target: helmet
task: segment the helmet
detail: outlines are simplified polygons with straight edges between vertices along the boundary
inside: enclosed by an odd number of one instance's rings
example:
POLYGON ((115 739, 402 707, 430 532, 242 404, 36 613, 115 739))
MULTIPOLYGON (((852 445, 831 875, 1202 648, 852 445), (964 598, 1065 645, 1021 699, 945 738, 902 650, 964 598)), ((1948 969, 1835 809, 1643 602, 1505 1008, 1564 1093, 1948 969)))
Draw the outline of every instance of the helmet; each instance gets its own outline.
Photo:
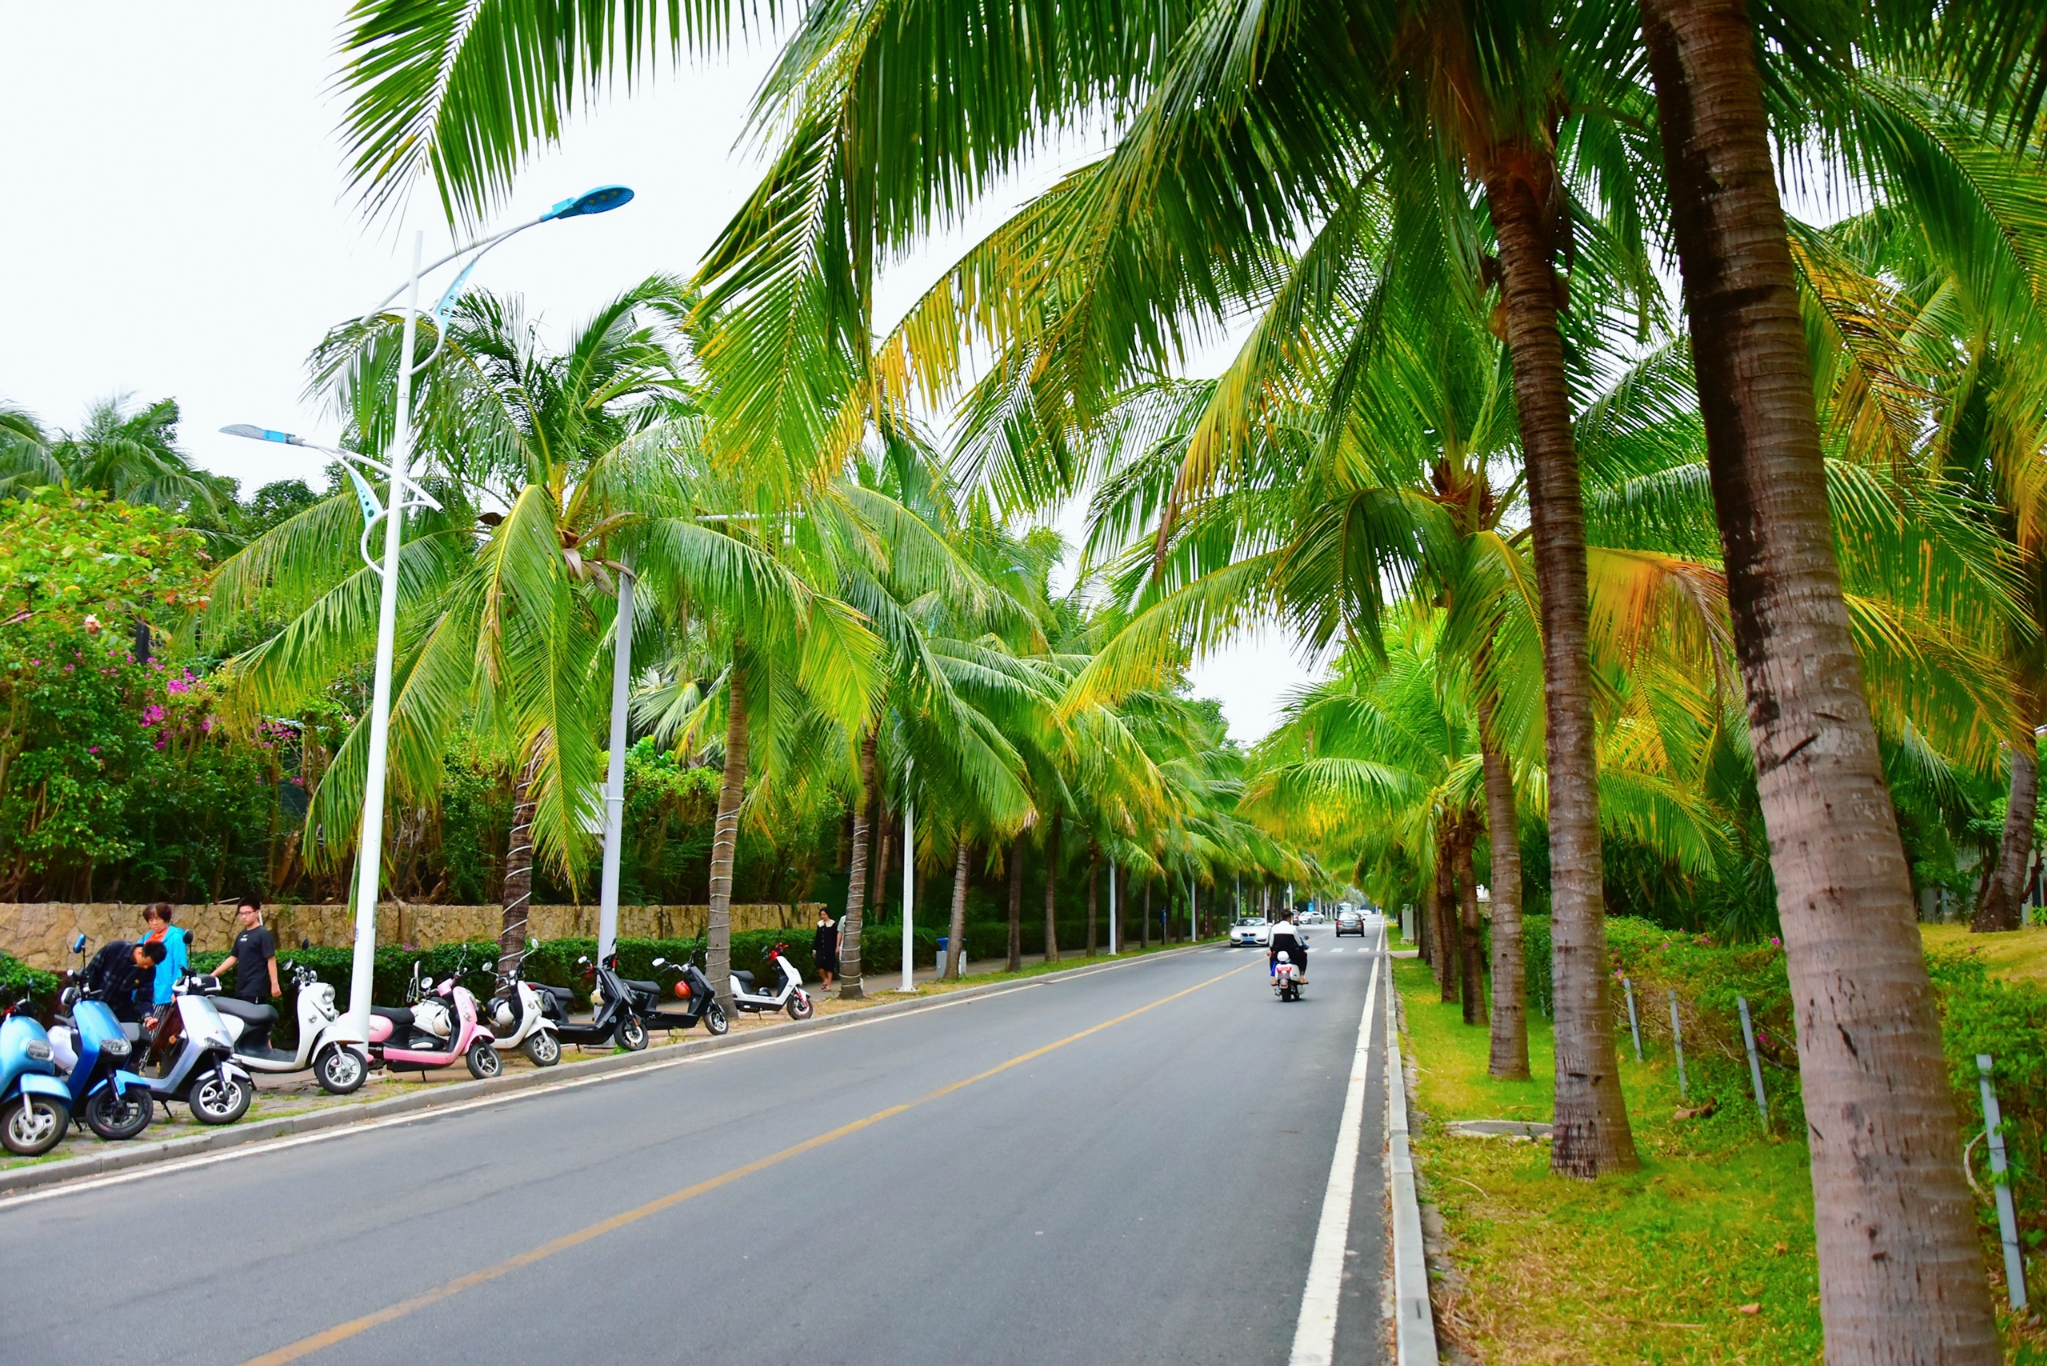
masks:
POLYGON ((1277 955, 1277 962, 1284 964, 1291 964, 1291 957, 1288 952, 1282 950, 1277 955))

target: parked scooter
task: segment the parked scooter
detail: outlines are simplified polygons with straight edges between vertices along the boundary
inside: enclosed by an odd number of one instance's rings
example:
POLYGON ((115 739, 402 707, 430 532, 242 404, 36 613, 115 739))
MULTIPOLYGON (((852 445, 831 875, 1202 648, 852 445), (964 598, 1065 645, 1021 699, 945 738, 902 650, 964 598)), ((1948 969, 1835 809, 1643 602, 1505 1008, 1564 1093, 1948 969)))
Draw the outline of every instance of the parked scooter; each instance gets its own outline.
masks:
MULTIPOLYGON (((213 1126, 233 1123, 247 1112, 255 1093, 254 1078, 234 1053, 234 1037, 216 1004, 220 991, 219 978, 208 975, 188 975, 174 988, 174 1005, 179 1024, 172 1037, 176 1048, 156 1076, 143 1078, 150 1093, 157 1101, 185 1103, 199 1122, 213 1126)), ((260 1007, 274 1020, 276 1014, 268 1007, 260 1007)), ((138 1029, 133 1041, 141 1041, 138 1029)))
POLYGON ((33 1157, 48 1152, 63 1137, 70 1124, 70 1091, 57 1076, 52 1046, 41 1024, 25 1012, 26 997, 11 1004, 0 1017, 0 1144, 16 1156, 33 1157))
POLYGON ((1293 963, 1291 954, 1282 949, 1276 956, 1272 974, 1272 985, 1277 998, 1286 1002, 1301 1000, 1304 986, 1298 966, 1293 963))
POLYGON ((566 988, 531 983, 540 996, 542 1008, 554 1025, 554 1034, 561 1043, 582 1046, 616 1046, 631 1048, 630 1039, 639 1038, 639 1047, 645 1047, 645 1029, 636 1029, 632 995, 617 975, 615 953, 607 966, 601 967, 588 956, 578 958, 578 966, 591 994, 592 1012, 589 1022, 574 1022, 568 1015, 574 1004, 573 993, 566 988))
POLYGON ((416 1069, 422 1072, 452 1065, 458 1058, 465 1060, 474 1078, 491 1079, 501 1074, 502 1062, 490 1032, 480 1017, 474 995, 459 982, 459 972, 437 985, 431 979, 421 980, 416 961, 407 1000, 412 1003, 406 1008, 372 1007, 369 1022, 371 1060, 392 1070, 416 1069))
MULTIPOLYGON (((126 1068, 135 1042, 107 1004, 85 993, 80 973, 66 973, 67 984, 60 995, 60 1009, 69 1012, 48 1035, 57 1069, 66 1082, 71 1117, 82 1120, 99 1138, 112 1141, 130 1139, 143 1132, 154 1116, 154 1101, 145 1078, 126 1068)), ((80 933, 70 946, 83 962, 88 940, 80 933)))
POLYGON ((622 1038, 623 1045, 634 1051, 646 1047, 648 1031, 690 1029, 701 1021, 711 1035, 722 1036, 731 1028, 726 1012, 718 1002, 700 965, 701 952, 679 965, 657 956, 652 963, 658 980, 619 979, 631 997, 637 1042, 622 1038), (682 1010, 661 1009, 670 996, 684 1003, 682 1010), (676 980, 665 988, 659 978, 671 972, 676 974, 676 980))
POLYGON ((787 943, 780 943, 767 952, 769 968, 778 970, 777 991, 757 991, 754 976, 750 972, 733 971, 730 980, 735 1006, 743 1013, 772 1013, 786 1010, 792 1020, 808 1019, 814 1011, 813 1002, 802 986, 801 976, 787 958, 787 943))
POLYGON ((209 993, 208 999, 222 1017, 237 1060, 255 1072, 286 1073, 311 1069, 318 1084, 330 1094, 348 1095, 360 1088, 368 1074, 368 1046, 350 1018, 337 1011, 334 987, 321 981, 309 967, 288 960, 280 965, 292 978, 297 989, 297 1049, 289 1052, 270 1046, 269 1032, 279 1018, 276 1008, 209 993))
POLYGON ((557 989, 567 996, 566 989, 547 988, 526 981, 521 970, 515 969, 507 974, 498 974, 499 994, 494 995, 488 1006, 489 1022, 497 1050, 519 1047, 536 1066, 549 1067, 559 1062, 561 1054, 556 1022, 548 1013, 547 1004, 557 989))

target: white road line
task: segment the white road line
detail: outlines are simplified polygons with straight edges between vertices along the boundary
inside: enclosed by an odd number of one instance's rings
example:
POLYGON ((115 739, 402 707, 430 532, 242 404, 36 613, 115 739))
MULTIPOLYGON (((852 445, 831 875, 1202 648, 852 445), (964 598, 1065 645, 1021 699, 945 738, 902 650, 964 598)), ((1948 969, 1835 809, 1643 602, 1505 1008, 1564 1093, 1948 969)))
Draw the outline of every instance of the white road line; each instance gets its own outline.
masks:
MULTIPOLYGON (((381 1119, 343 1124, 306 1134, 259 1141, 193 1157, 143 1165, 107 1175, 62 1183, 0 1199, 0 1210, 262 1154, 349 1137, 490 1106, 506 1105, 583 1086, 646 1075, 688 1065, 915 1017, 931 1011, 996 999, 1008 992, 938 1002, 923 1009, 868 1019, 852 1019, 827 1029, 815 1030, 737 1045, 592 1076, 571 1078, 506 1094, 422 1109, 381 1119)), ((1141 956, 1082 970, 1059 973, 1019 983, 1017 990, 1054 986, 1116 968, 1155 960, 1141 956)))
POLYGON ((1373 1053, 1370 1043, 1379 982, 1378 961, 1373 961, 1340 1127, 1288 1366, 1331 1366, 1352 1205, 1354 1177, 1359 1154, 1369 1072, 1373 1053))

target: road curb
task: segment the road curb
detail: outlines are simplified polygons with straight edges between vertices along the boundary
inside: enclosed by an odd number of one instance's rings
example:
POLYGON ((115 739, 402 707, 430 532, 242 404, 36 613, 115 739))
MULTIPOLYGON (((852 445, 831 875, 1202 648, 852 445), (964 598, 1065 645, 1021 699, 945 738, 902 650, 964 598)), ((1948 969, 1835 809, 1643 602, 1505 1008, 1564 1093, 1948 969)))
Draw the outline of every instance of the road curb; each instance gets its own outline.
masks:
POLYGON ((76 1180, 101 1176, 274 1139, 351 1126, 483 1099, 507 1098, 585 1078, 634 1071, 724 1049, 853 1025, 1149 962, 1214 946, 1202 943, 1008 981, 964 988, 939 995, 888 1002, 841 1014, 787 1022, 715 1038, 700 1037, 628 1054, 612 1054, 482 1081, 450 1084, 435 1090, 232 1125, 188 1136, 149 1143, 105 1144, 87 1156, 0 1171, 0 1198, 76 1180))
POLYGON ((1439 1360, 1412 1157, 1410 1149, 1404 1061, 1400 1041, 1400 1002, 1390 954, 1387 963, 1387 1156, 1386 1169, 1390 1198, 1395 1317, 1396 1360, 1399 1366, 1436 1366, 1439 1360))

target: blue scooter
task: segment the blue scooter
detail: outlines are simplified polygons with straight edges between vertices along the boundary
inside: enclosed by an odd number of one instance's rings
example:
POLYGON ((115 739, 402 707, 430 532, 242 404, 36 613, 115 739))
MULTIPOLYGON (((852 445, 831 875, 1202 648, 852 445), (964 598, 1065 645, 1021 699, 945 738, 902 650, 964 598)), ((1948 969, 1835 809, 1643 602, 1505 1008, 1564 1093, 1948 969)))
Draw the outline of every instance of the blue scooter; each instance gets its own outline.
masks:
POLYGON ((52 1046, 41 1024, 25 1012, 25 997, 0 1014, 0 1144, 16 1156, 33 1157, 46 1153, 64 1136, 70 1122, 70 1091, 57 1077, 52 1046))
MULTIPOLYGON (((127 1140, 141 1134, 154 1117, 154 1102, 147 1080, 125 1067, 135 1044, 106 1002, 88 996, 80 984, 67 985, 60 997, 60 1008, 70 1011, 69 1021, 51 1034, 50 1042, 60 1067, 68 1063, 68 1089, 71 1116, 82 1119, 96 1135, 105 1140, 127 1140)), ((81 934, 73 941, 72 950, 82 956, 88 940, 81 934)))

